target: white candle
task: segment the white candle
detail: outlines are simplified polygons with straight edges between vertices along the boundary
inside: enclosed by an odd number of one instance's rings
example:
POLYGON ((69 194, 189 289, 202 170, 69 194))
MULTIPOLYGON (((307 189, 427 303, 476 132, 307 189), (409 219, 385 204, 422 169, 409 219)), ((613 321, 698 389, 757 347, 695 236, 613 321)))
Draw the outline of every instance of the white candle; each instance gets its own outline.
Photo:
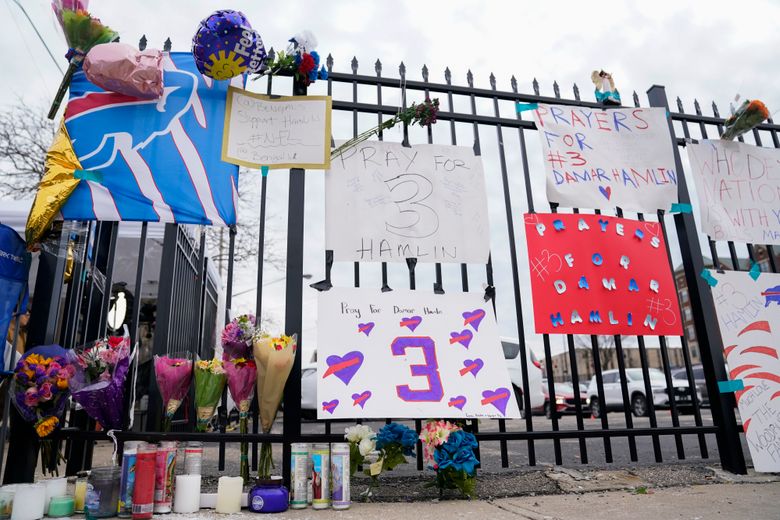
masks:
POLYGON ((40 499, 46 494, 46 486, 42 484, 22 484, 17 487, 14 498, 11 520, 38 520, 44 516, 44 508, 45 500, 40 499))
POLYGON ((241 496, 243 489, 243 479, 240 477, 231 477, 223 476, 219 478, 218 485, 216 512, 219 513, 230 514, 239 512, 241 508, 241 496))
POLYGON ((48 514, 50 501, 52 497, 63 496, 67 494, 67 480, 64 476, 60 478, 54 478, 43 480, 41 484, 45 485, 45 489, 44 508, 45 514, 48 514))
POLYGON ((198 511, 200 506, 201 475, 176 475, 173 511, 176 513, 194 513, 198 511))

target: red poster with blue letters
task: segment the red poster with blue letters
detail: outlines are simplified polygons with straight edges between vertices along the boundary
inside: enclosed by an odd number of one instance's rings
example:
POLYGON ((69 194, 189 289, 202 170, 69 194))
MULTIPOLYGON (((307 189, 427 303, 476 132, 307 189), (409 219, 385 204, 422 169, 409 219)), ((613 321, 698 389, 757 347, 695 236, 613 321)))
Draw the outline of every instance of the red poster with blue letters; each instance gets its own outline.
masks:
POLYGON ((660 224, 600 215, 570 214, 525 214, 525 221, 536 333, 615 335, 682 335, 682 324, 677 293, 660 224))

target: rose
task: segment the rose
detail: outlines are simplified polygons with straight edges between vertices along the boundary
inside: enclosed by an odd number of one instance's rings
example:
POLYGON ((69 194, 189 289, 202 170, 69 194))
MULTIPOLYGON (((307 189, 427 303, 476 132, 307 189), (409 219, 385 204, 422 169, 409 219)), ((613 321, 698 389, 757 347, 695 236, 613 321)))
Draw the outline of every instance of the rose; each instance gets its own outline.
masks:
POLYGON ((24 404, 29 407, 34 407, 38 405, 38 393, 35 388, 30 388, 24 392, 24 404))
POLYGON ((52 384, 48 382, 44 382, 41 386, 38 393, 41 401, 49 401, 52 397, 52 384))
POLYGON ((316 66, 314 59, 310 54, 306 53, 301 56, 299 67, 299 73, 305 76, 307 76, 316 66))
POLYGON ((374 439, 370 437, 367 437, 362 439, 359 443, 358 447, 360 454, 364 457, 368 455, 376 449, 376 443, 374 439))
POLYGON ((375 435, 374 431, 369 426, 365 425, 355 425, 357 426, 346 428, 345 431, 345 437, 348 442, 360 443, 364 439, 369 438, 373 438, 375 435))

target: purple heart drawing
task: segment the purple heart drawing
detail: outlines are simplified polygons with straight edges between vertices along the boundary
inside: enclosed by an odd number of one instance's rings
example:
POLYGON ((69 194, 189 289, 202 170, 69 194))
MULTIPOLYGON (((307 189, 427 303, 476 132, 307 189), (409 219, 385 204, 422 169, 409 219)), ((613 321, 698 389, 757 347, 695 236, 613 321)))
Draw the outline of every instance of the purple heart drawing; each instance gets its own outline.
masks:
POLYGON ((351 396, 353 400, 353 406, 360 405, 361 409, 363 409, 367 400, 372 396, 372 392, 367 390, 361 393, 355 393, 351 396))
POLYGON ((506 387, 500 387, 495 390, 486 390, 482 392, 483 399, 481 400, 481 404, 484 405, 491 404, 505 417, 506 409, 511 393, 506 387))
POLYGON ((470 312, 463 312, 462 315, 464 319, 464 326, 471 325, 477 332, 481 322, 486 315, 484 309, 477 309, 470 312))
POLYGON ((336 375, 345 385, 349 385, 351 380, 362 365, 364 358, 363 354, 358 351, 351 351, 343 356, 333 355, 329 356, 326 360, 328 368, 324 374, 323 379, 331 375, 336 375))
POLYGON ((455 407, 459 409, 459 410, 463 410, 464 406, 466 405, 467 401, 466 397, 462 395, 458 395, 449 399, 448 406, 451 407, 455 407))
POLYGON ((473 338, 473 334, 469 329, 465 329, 460 332, 450 332, 451 337, 449 341, 450 344, 459 343, 468 349, 470 343, 473 338))
POLYGON ((599 186, 599 190, 604 197, 608 200, 610 200, 611 195, 612 191, 610 186, 607 187, 599 186))
POLYGON ((322 404, 322 409, 330 413, 331 414, 333 414, 335 410, 339 403, 339 399, 334 399, 330 401, 323 401, 322 404))
POLYGON ((479 358, 473 359, 475 360, 467 359, 463 362, 464 367, 459 371, 461 376, 463 376, 469 372, 476 378, 477 373, 483 368, 484 364, 483 360, 479 358))
POLYGON ((402 327, 407 327, 410 331, 414 332, 417 327, 419 326, 422 321, 422 317, 418 316, 413 316, 411 317, 406 317, 401 320, 399 325, 402 327))
POLYGON ((358 333, 362 332, 363 333, 368 337, 375 326, 375 322, 369 322, 367 323, 359 323, 358 326, 358 333))

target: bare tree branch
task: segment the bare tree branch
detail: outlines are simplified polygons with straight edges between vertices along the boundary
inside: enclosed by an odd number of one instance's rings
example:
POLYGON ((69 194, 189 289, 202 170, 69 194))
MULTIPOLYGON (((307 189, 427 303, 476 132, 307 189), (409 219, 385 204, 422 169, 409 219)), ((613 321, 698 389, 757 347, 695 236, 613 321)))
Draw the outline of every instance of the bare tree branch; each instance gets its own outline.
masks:
POLYGON ((52 141, 56 128, 55 123, 46 118, 46 109, 26 104, 20 99, 13 105, 0 109, 0 168, 2 168, 2 183, 0 183, 0 197, 27 198, 34 194, 44 174, 45 155, 52 141))

